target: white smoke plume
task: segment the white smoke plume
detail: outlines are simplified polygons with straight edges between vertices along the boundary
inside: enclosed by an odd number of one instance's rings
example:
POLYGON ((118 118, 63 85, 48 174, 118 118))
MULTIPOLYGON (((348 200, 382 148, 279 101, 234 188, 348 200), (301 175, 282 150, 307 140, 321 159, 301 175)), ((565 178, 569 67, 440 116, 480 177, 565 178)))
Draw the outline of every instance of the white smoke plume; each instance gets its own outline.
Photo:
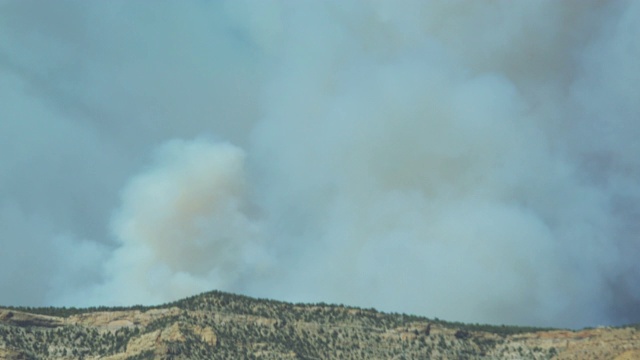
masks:
POLYGON ((247 217, 249 210, 245 195, 243 168, 243 151, 228 144, 212 145, 202 139, 191 142, 172 141, 163 146, 159 152, 153 168, 132 180, 122 194, 122 206, 113 219, 112 228, 119 245, 105 265, 108 282, 91 291, 88 298, 97 301, 125 304, 159 302, 216 288, 228 288, 242 279, 243 273, 256 267, 263 262, 258 244, 259 226, 247 217))
POLYGON ((640 104, 640 4, 630 1, 509 2, 505 1, 280 1, 100 2, 64 1, 52 9, 48 1, 0 1, 0 96, 6 100, 0 115, 0 236, 4 244, 0 254, 0 303, 31 305, 155 304, 213 289, 292 301, 336 302, 462 321, 579 327, 640 321, 639 242, 640 191, 639 126, 640 104))

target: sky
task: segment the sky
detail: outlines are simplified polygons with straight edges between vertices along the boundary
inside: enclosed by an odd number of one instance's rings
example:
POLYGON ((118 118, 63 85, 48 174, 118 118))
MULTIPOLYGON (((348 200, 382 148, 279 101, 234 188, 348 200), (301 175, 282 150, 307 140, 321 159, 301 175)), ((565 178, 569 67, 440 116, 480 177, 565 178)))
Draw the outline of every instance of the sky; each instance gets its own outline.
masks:
POLYGON ((640 1, 540 1, 296 0, 170 1, 0 0, 0 305, 69 306, 159 304, 213 289, 289 301, 338 303, 465 322, 573 327, 640 323, 640 57, 640 1))

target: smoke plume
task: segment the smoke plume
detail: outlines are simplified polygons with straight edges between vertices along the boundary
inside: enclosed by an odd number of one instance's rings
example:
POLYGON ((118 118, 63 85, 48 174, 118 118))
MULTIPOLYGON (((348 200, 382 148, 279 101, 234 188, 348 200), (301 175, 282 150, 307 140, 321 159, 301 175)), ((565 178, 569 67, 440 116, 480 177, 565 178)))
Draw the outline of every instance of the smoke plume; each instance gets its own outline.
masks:
POLYGON ((160 303, 214 289, 291 301, 334 302, 461 321, 575 327, 640 322, 640 249, 638 220, 640 216, 640 101, 640 3, 631 1, 442 2, 408 1, 267 1, 111 2, 4 0, 0 2, 0 178, 0 303, 16 305, 116 305, 160 303))

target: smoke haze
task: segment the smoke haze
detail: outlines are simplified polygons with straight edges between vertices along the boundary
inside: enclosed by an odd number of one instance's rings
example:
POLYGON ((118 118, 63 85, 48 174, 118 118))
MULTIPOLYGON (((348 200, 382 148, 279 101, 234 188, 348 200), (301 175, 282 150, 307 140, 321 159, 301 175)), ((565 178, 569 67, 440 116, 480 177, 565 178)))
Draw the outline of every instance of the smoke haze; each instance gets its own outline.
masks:
POLYGON ((575 327, 640 322, 640 142, 640 2, 631 1, 292 1, 74 1, 0 0, 0 305, 122 305, 160 303, 214 289, 291 301, 333 302, 463 321, 575 327))

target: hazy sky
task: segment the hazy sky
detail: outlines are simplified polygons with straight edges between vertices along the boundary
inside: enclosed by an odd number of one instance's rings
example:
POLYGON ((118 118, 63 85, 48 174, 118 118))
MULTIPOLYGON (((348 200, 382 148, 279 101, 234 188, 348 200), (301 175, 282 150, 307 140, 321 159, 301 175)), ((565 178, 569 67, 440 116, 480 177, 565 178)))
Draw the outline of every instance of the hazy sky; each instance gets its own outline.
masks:
POLYGON ((67 305, 155 304, 214 289, 291 301, 333 302, 463 321, 564 326, 588 326, 640 322, 640 46, 640 1, 504 1, 288 0, 172 1, 0 0, 0 305, 67 305))

